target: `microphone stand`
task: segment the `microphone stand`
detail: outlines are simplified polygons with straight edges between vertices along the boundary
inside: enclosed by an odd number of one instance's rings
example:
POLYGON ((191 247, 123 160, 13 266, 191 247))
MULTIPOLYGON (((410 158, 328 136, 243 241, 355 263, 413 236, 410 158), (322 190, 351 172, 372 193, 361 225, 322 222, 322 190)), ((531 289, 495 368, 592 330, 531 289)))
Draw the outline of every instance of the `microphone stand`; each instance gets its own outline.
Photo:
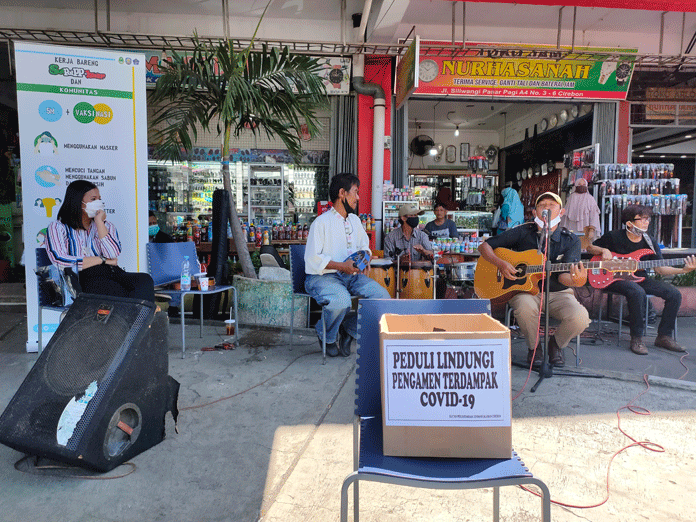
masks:
MULTIPOLYGON (((539 377, 535 384, 530 389, 531 393, 535 392, 544 379, 553 377, 554 373, 553 367, 550 363, 550 356, 548 348, 549 338, 549 318, 548 307, 550 292, 550 288, 551 260, 548 255, 550 248, 550 241, 549 218, 548 211, 544 211, 543 215, 545 224, 542 235, 543 241, 538 248, 541 250, 541 244, 546 245, 546 260, 544 266, 543 278, 545 282, 544 291, 544 311, 545 319, 544 338, 542 356, 542 364, 538 371, 539 377)), ((601 378, 604 376, 597 374, 582 374, 574 372, 564 371, 557 371, 555 375, 594 378, 601 378)))
POLYGON ((433 300, 437 299, 436 289, 437 285, 437 280, 438 268, 437 261, 440 256, 435 250, 433 253, 433 281, 432 279, 433 287, 433 300))
POLYGON ((544 266, 543 279, 545 283, 544 288, 544 310, 545 320, 544 339, 542 351, 542 363, 539 369, 539 378, 529 391, 535 392, 537 388, 545 378, 549 378, 553 376, 553 368, 549 360, 548 340, 549 338, 549 320, 548 305, 550 293, 550 273, 551 261, 549 258, 549 246, 550 241, 549 234, 549 210, 544 210, 542 214, 544 222, 544 226, 538 248, 539 253, 544 246, 545 256, 545 262, 544 266))
POLYGON ((545 321, 544 338, 542 356, 542 363, 539 369, 539 378, 529 391, 535 392, 537 388, 545 378, 551 378, 553 375, 553 368, 549 361, 550 357, 548 348, 549 336, 549 319, 548 306, 550 291, 550 281, 549 279, 551 262, 547 255, 546 259, 543 276, 545 280, 544 297, 544 309, 545 321))
POLYGON ((396 291, 396 299, 400 299, 400 297, 402 290, 401 285, 400 266, 400 262, 401 256, 406 252, 396 247, 394 253, 396 256, 397 263, 396 268, 396 282, 397 286, 396 291))

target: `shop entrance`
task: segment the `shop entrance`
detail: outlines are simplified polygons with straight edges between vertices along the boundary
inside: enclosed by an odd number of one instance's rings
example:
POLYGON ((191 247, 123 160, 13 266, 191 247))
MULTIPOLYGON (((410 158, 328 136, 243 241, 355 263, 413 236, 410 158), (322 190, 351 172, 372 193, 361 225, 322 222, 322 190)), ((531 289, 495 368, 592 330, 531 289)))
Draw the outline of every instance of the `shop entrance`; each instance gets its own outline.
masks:
MULTIPOLYGON (((406 195, 416 201, 426 212, 420 220, 427 221, 433 219, 432 204, 441 189, 448 189, 458 210, 452 212, 461 234, 475 233, 479 236, 491 233, 492 217, 500 191, 508 185, 530 196, 523 199, 527 214, 531 214, 534 194, 549 190, 562 193, 568 190, 568 169, 564 167, 564 156, 573 151, 593 144, 594 105, 589 103, 547 102, 543 103, 502 100, 487 101, 431 97, 410 99, 407 106, 409 155, 407 175, 402 182, 409 190, 406 195)), ((391 217, 387 209, 384 215, 387 226, 391 217)))
POLYGON ((673 172, 666 195, 663 187, 660 193, 663 197, 654 203, 660 206, 653 211, 660 214, 660 219, 655 221, 661 225, 659 230, 653 231, 663 245, 677 244, 681 238, 681 248, 692 248, 696 243, 694 239, 694 221, 693 202, 696 195, 694 184, 694 176, 696 167, 696 103, 661 102, 632 102, 630 116, 631 139, 632 147, 631 160, 634 165, 641 164, 655 165, 658 171, 662 170, 662 165, 668 166, 664 170, 673 172), (673 200, 680 197, 687 199, 684 205, 675 205, 673 200))

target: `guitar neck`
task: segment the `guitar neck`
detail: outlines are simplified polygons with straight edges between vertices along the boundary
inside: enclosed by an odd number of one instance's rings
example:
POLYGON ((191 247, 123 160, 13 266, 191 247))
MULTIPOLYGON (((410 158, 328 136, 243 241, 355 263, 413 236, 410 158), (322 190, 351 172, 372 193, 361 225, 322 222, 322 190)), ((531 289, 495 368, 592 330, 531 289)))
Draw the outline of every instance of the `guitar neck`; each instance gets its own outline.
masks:
MULTIPOLYGON (((566 272, 570 270, 571 266, 578 263, 559 263, 555 264, 551 264, 550 269, 551 272, 566 272)), ((526 269, 526 274, 535 273, 543 273, 545 270, 544 265, 529 265, 526 269)), ((587 269, 595 269, 602 268, 602 261, 589 261, 587 262, 583 262, 583 266, 587 269)))
POLYGON ((666 266, 683 265, 685 262, 685 258, 675 258, 671 259, 662 259, 643 261, 638 262, 638 269, 647 268, 653 268, 655 267, 666 266))

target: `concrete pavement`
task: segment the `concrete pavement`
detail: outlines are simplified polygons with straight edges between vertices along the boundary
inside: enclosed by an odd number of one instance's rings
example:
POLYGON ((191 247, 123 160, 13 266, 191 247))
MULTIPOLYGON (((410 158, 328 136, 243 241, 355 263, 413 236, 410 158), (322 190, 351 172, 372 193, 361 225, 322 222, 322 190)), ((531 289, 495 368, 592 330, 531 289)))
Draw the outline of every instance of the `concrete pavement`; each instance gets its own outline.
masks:
MULTIPOLYGON (((131 460, 137 469, 126 477, 104 480, 130 471, 123 466, 94 480, 17 472, 13 466, 23 455, 0 445, 0 521, 60 520, 73 521, 312 521, 339 520, 340 485, 352 468, 352 420, 355 380, 355 357, 330 359, 323 367, 315 334, 310 330, 299 330, 292 353, 287 348, 287 331, 241 328, 242 346, 232 351, 200 351, 201 347, 214 345, 224 336, 224 325, 208 323, 200 340, 197 327, 187 328, 187 358, 180 359, 180 325, 170 324, 170 374, 181 382, 179 432, 175 433, 173 421, 168 419, 166 440, 131 460)), ((696 512, 696 372, 692 356, 683 357, 652 347, 647 358, 629 353, 627 339, 619 346, 607 335, 593 344, 589 333, 581 344, 582 370, 602 377, 590 379, 560 376, 545 380, 535 394, 528 390, 537 377, 534 373, 521 396, 513 402, 513 447, 536 476, 546 482, 555 501, 584 506, 600 503, 606 495, 607 468, 614 453, 632 441, 618 430, 617 410, 631 402, 650 411, 650 416, 621 411, 621 427, 634 439, 661 445, 663 453, 635 446, 616 456, 611 467, 609 501, 591 510, 552 506, 553 521, 692 521, 696 512), (641 379, 645 372, 652 376, 649 391, 641 379)), ((450 491, 427 490, 363 483, 360 488, 362 521, 469 521, 492 519, 492 490, 450 491)), ((22 313, 0 313, 0 409, 4 409, 38 356, 24 353, 27 321, 22 313)), ((501 491, 501 520, 518 522, 539 519, 539 499, 521 489, 509 487, 501 491)), ((679 318, 680 343, 692 346, 696 333, 692 318, 679 318)), ((513 395, 522 388, 528 372, 513 366, 513 395)), ((513 359, 523 360, 525 347, 522 340, 514 340, 513 359)))

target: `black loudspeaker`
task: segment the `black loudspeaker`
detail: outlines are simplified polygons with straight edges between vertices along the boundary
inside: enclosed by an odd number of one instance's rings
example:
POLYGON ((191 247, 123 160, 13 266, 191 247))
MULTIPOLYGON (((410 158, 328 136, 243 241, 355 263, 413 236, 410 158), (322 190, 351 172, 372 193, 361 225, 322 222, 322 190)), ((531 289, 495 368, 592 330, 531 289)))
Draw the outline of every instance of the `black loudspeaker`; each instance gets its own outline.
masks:
POLYGON ((167 316, 162 313, 155 314, 155 305, 151 302, 125 298, 117 298, 82 293, 77 297, 44 350, 0 418, 0 442, 21 452, 99 471, 108 471, 162 441, 165 434, 165 415, 170 410, 176 421, 179 383, 168 375, 167 316))

